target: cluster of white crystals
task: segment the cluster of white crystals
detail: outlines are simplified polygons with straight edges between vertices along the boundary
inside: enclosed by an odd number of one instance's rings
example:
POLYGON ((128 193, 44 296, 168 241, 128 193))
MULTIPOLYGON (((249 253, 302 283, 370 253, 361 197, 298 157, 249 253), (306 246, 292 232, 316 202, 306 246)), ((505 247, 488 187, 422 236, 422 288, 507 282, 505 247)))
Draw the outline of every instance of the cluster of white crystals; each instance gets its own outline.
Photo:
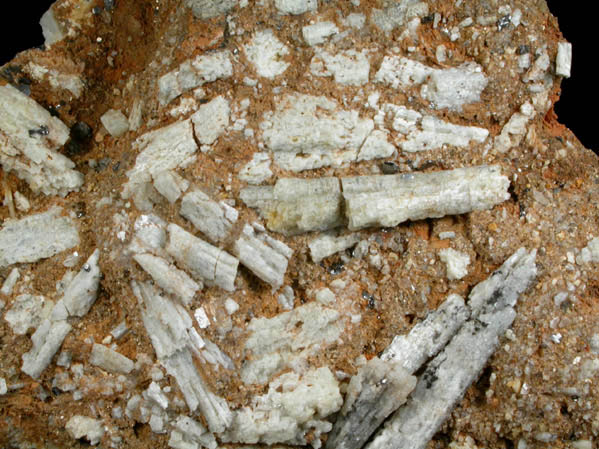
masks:
POLYGON ((312 302, 288 312, 283 313, 269 319, 265 318, 257 318, 252 320, 247 328, 250 335, 245 344, 245 349, 251 353, 253 357, 241 368, 241 377, 244 382, 250 384, 255 383, 264 384, 276 373, 286 368, 290 368, 302 373, 307 358, 311 355, 336 341, 345 327, 344 322, 337 311, 312 302))
POLYGON ((169 237, 166 248, 167 253, 176 260, 179 264, 190 272, 194 278, 203 281, 208 285, 215 285, 227 291, 235 291, 235 285, 234 285, 239 261, 228 253, 196 237, 175 224, 169 224, 168 229, 169 237))
POLYGON ((22 371, 35 379, 39 378, 44 369, 49 365, 53 357, 61 346, 64 339, 71 329, 71 325, 66 320, 70 317, 82 317, 88 312, 96 299, 101 276, 99 264, 99 250, 95 250, 66 288, 62 297, 54 306, 49 316, 43 320, 31 338, 33 345, 30 351, 22 355, 22 371))
POLYGON ((73 169, 75 165, 71 160, 56 151, 65 144, 69 137, 69 128, 59 119, 53 116, 39 104, 10 85, 0 86, 0 163, 7 172, 12 171, 21 179, 25 180, 29 185, 32 191, 36 193, 41 192, 47 195, 55 195, 66 196, 69 192, 77 190, 83 185, 83 175, 73 169))
POLYGON ((411 173, 399 175, 362 176, 338 179, 334 178, 301 179, 289 178, 279 179, 274 187, 248 187, 241 192, 241 198, 250 207, 258 208, 265 219, 269 229, 289 235, 312 231, 322 231, 335 228, 345 224, 351 231, 369 227, 392 227, 408 220, 415 220, 467 213, 472 211, 489 209, 509 198, 509 179, 501 173, 499 166, 478 166, 430 173, 411 173))
POLYGON ((177 418, 173 424, 174 430, 171 431, 169 442, 168 440, 169 447, 176 449, 198 449, 204 447, 208 449, 216 449, 218 446, 214 435, 208 431, 198 422, 186 416, 181 415, 177 418))
POLYGON ((195 135, 202 146, 213 144, 224 131, 229 124, 230 110, 229 102, 223 96, 219 96, 211 101, 201 106, 196 113, 190 117, 194 125, 195 135))
POLYGON ((150 210, 153 206, 152 197, 154 189, 151 184, 153 180, 160 179, 165 170, 174 170, 180 167, 185 167, 195 160, 195 154, 198 149, 194 138, 191 120, 184 120, 144 134, 135 141, 134 146, 139 152, 134 167, 126 173, 129 179, 125 184, 122 195, 125 199, 132 197, 139 210, 150 210))
MULTIPOLYGON (((275 289, 281 286, 292 251, 287 245, 269 236, 261 225, 255 223, 251 225, 245 224, 241 233, 236 239, 232 248, 233 253, 243 265, 250 269, 256 276, 269 284, 275 289)), ((183 197, 180 214, 187 219, 213 242, 217 243, 225 240, 232 234, 233 226, 238 220, 238 211, 224 202, 217 203, 201 190, 194 190, 183 197)), ((228 290, 234 289, 233 284, 236 273, 236 264, 234 273, 232 270, 226 284, 221 282, 220 286, 228 290)), ((227 262, 228 266, 233 267, 234 263, 233 258, 227 254, 221 263, 216 265, 215 274, 219 271, 222 263, 227 262)), ((175 247, 171 251, 171 255, 177 259, 175 247)), ((209 285, 211 281, 202 274, 202 277, 209 285)), ((216 250, 203 251, 207 254, 216 250)), ((204 274, 209 270, 203 269, 204 274)))
POLYGON ((272 30, 263 30, 256 33, 250 42, 244 48, 247 59, 252 63, 258 75, 265 78, 272 79, 281 74, 291 65, 282 58, 289 53, 288 48, 282 43, 277 38, 272 30))
POLYGON ((228 51, 223 51, 199 55, 195 59, 186 61, 180 65, 177 69, 167 73, 158 80, 158 97, 161 105, 164 106, 182 94, 202 85, 216 80, 229 78, 233 74, 233 70, 228 51))
POLYGON ((237 210, 223 202, 218 203, 210 198, 207 194, 199 190, 195 190, 185 195, 182 200, 180 214, 189 221, 212 241, 219 242, 225 239, 229 234, 238 218, 238 214, 237 210))
POLYGON ((307 433, 312 435, 310 443, 316 449, 321 445, 320 436, 330 431, 333 425, 324 419, 339 410, 343 402, 337 381, 329 368, 324 367, 308 371, 301 376, 295 373, 286 373, 271 382, 267 394, 253 398, 251 407, 245 407, 235 412, 231 427, 222 437, 223 441, 253 444, 261 442, 266 444, 281 443, 297 445, 308 444, 307 433))
POLYGON ((436 149, 448 145, 459 147, 466 147, 472 142, 483 143, 489 135, 489 131, 483 128, 457 125, 449 123, 432 116, 423 116, 419 112, 391 104, 386 104, 383 109, 392 119, 392 128, 399 133, 396 143, 404 152, 413 152, 436 149))
POLYGON ((441 249, 439 253, 440 260, 445 263, 446 267, 447 276, 449 280, 461 279, 467 275, 468 271, 467 267, 470 263, 470 258, 468 254, 462 253, 451 248, 441 249))
POLYGON ((520 144, 528 129, 528 122, 535 117, 535 111, 533 106, 527 102, 522 105, 519 112, 514 113, 502 129, 501 133, 495 138, 494 143, 495 149, 502 153, 504 153, 520 144))
MULTIPOLYGON (((323 96, 315 96, 298 93, 287 95, 277 102, 275 111, 267 112, 261 125, 263 138, 267 148, 274 153, 275 160, 280 167, 297 172, 327 166, 339 167, 358 160, 381 158, 393 155, 395 151, 394 146, 387 142, 387 135, 381 131, 374 131, 374 121, 368 118, 361 118, 357 110, 342 110, 335 101, 323 96)), ((356 76, 355 67, 352 66, 348 76, 356 76)))
POLYGON ((28 216, 19 220, 6 220, 0 232, 0 269, 16 263, 29 263, 51 257, 61 252, 72 248, 79 244, 79 237, 76 225, 70 218, 61 215, 62 209, 55 207, 45 212, 28 216))
POLYGON ((101 421, 88 417, 80 415, 75 415, 70 418, 65 427, 66 430, 72 438, 77 439, 85 438, 92 445, 97 445, 102 438, 105 432, 104 427, 101 421))
POLYGON ((421 86, 420 96, 432 103, 436 109, 447 109, 460 111, 463 105, 479 102, 481 93, 487 85, 488 81, 486 77, 482 72, 482 68, 474 63, 466 63, 457 68, 443 69, 436 69, 425 65, 417 61, 405 57, 392 55, 393 56, 385 56, 379 70, 374 77, 374 81, 388 85, 395 89, 405 89, 415 86, 421 86))
POLYGON ((269 236, 261 225, 256 224, 253 226, 245 225, 239 238, 235 243, 233 249, 234 254, 238 257, 240 262, 252 271, 255 275, 269 284, 275 289, 279 288, 283 283, 285 273, 287 269, 288 262, 293 252, 287 245, 269 236))
POLYGON ((306 43, 311 46, 312 46, 324 43, 327 38, 336 34, 340 31, 339 30, 334 22, 325 21, 323 22, 317 22, 317 23, 305 26, 302 29, 302 34, 306 43))
POLYGON ((310 69, 311 73, 316 76, 333 76, 335 81, 341 84, 358 86, 367 83, 369 79, 370 66, 367 49, 360 52, 353 50, 349 50, 332 53, 322 49, 317 49, 311 62, 310 69))
POLYGON ((132 289, 139 302, 142 312, 143 323, 150 338, 158 359, 170 375, 174 377, 184 397, 190 411, 194 412, 198 409, 207 421, 210 431, 214 433, 220 433, 231 425, 232 416, 226 401, 210 392, 200 374, 197 370, 193 360, 193 354, 202 357, 202 353, 205 343, 193 326, 191 318, 186 310, 180 305, 172 301, 155 287, 149 283, 132 283, 132 289))
POLYGON ((479 374, 499 343, 499 339, 510 326, 515 316, 514 307, 518 298, 536 278, 535 251, 529 252, 521 248, 486 280, 478 284, 470 293, 468 306, 459 295, 450 295, 438 309, 432 312, 406 335, 396 336, 390 346, 383 352, 381 359, 375 358, 360 368, 349 384, 346 400, 327 442, 327 448, 360 449, 388 416, 394 413, 385 425, 365 447, 369 449, 413 448, 423 449, 479 374), (417 381, 413 375, 432 358, 417 381))
MULTIPOLYGON (((514 308, 519 297, 533 281, 537 273, 535 262, 536 251, 529 252, 521 248, 487 279, 476 286, 469 295, 468 310, 470 317, 459 329, 447 345, 427 366, 406 404, 397 411, 366 447, 367 449, 404 448, 423 449, 444 422, 470 385, 478 376, 499 343, 499 339, 511 325, 516 315, 514 308)), ((395 357, 401 357, 396 351, 395 357)))

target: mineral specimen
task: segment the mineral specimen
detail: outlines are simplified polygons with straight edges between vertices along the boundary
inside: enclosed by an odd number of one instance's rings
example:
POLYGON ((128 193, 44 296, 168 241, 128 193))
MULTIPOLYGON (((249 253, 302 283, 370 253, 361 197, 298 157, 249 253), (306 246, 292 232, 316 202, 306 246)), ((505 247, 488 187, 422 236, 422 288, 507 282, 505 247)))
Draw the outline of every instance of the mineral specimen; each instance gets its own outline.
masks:
POLYGON ((599 372, 598 291, 599 236, 596 231, 599 163, 557 119, 553 109, 563 80, 575 74, 576 55, 542 0, 329 0, 163 0, 152 2, 105 0, 58 0, 40 20, 46 44, 21 53, 0 69, 0 391, 0 447, 75 448, 88 444, 109 448, 248 449, 292 447, 341 449, 440 448, 590 448, 599 436, 599 390, 594 380, 599 372))

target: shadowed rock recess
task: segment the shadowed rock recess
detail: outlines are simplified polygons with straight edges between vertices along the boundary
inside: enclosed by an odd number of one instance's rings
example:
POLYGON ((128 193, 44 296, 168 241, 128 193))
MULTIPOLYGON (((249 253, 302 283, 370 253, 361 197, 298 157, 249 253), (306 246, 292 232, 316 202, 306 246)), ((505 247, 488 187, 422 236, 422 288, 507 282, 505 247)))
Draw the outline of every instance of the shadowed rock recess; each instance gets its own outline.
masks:
POLYGON ((115 0, 58 0, 40 20, 46 45, 20 53, 0 71, 0 448, 117 448, 511 449, 558 448, 593 449, 599 437, 599 212, 599 163, 559 121, 553 110, 563 78, 571 76, 572 52, 542 0, 158 0, 150 2, 115 0))

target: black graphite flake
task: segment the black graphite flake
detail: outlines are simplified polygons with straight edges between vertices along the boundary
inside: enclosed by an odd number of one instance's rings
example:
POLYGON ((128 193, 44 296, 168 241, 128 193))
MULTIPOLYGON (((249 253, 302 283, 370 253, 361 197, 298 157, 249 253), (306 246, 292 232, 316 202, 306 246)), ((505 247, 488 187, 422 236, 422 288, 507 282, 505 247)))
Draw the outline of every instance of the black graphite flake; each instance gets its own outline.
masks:
POLYGON ((49 130, 47 126, 43 125, 42 124, 39 128, 27 130, 30 137, 33 137, 37 135, 42 136, 46 136, 49 134, 49 130))
POLYGON ((434 383, 438 380, 438 376, 432 371, 428 370, 422 375, 423 379, 426 384, 426 389, 430 389, 434 383))
POLYGON ((511 15, 508 14, 500 18, 497 22, 498 31, 502 31, 503 30, 509 26, 511 22, 511 15))
POLYGON ((385 174, 395 174, 399 172, 399 167, 396 163, 388 161, 386 161, 381 164, 381 169, 384 175, 385 174))
POLYGON ((362 291, 362 298, 368 301, 368 308, 370 309, 374 309, 376 305, 376 302, 375 297, 366 291, 364 291, 366 290, 362 291))
POLYGON ((340 274, 344 269, 344 263, 341 261, 337 261, 332 264, 329 269, 329 273, 334 276, 340 274))

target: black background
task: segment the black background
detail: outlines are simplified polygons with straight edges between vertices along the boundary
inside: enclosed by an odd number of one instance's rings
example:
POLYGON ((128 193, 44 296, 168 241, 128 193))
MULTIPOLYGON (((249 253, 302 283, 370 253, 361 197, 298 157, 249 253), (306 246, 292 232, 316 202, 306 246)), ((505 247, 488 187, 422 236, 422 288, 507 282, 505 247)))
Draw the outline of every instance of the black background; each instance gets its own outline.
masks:
MULTIPOLYGON (((559 0, 549 0, 548 3, 552 13, 558 17, 560 27, 566 39, 573 44, 573 59, 572 78, 564 81, 562 85, 562 96, 555 109, 560 121, 572 130, 586 147, 599 152, 599 118, 593 108, 599 99, 599 90, 595 84, 596 73, 593 64, 597 50, 593 46, 598 43, 596 38, 592 37, 598 25, 594 21, 594 14, 582 5, 592 5, 592 2, 583 2, 559 0)), ((39 19, 53 2, 48 0, 17 1, 4 0, 2 6, 2 14, 0 18, 0 66, 12 59, 17 52, 44 44, 39 19)))

